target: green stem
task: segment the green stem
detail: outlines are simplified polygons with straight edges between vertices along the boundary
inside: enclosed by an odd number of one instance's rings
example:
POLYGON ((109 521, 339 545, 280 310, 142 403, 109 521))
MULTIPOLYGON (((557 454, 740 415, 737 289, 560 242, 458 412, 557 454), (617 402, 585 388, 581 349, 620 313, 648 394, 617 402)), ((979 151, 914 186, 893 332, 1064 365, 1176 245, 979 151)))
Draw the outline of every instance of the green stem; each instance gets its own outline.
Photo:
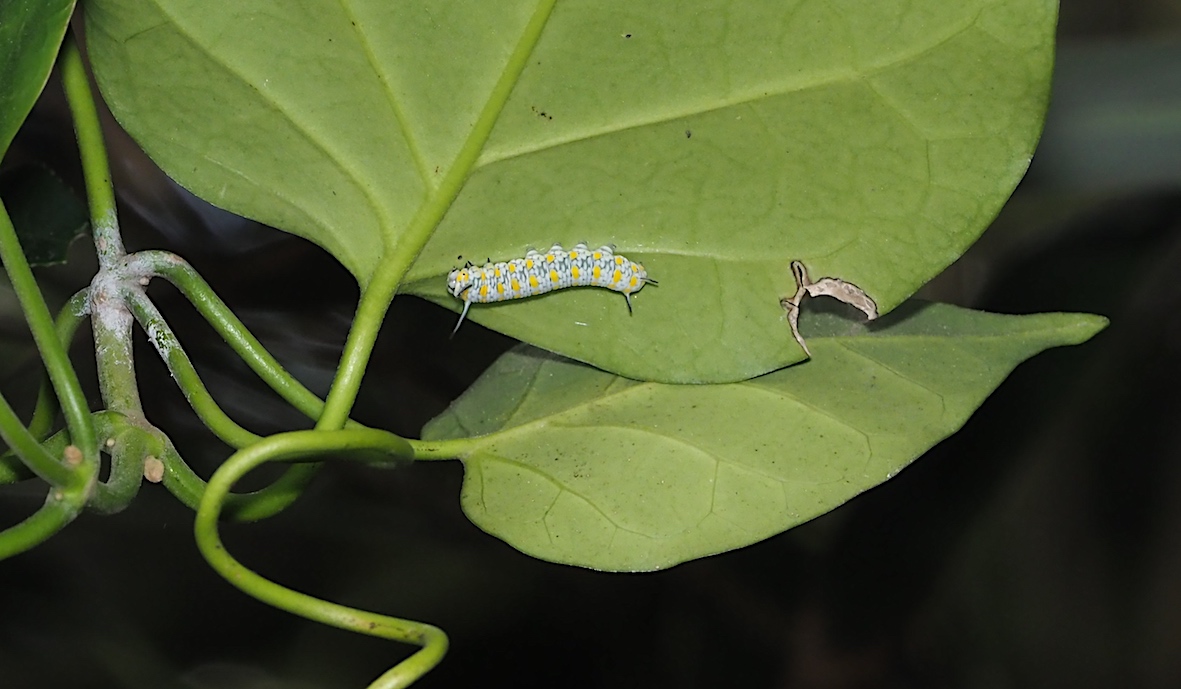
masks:
MULTIPOLYGON (((28 426, 29 433, 39 441, 50 434, 58 409, 57 400, 53 392, 51 380, 47 376, 40 388, 33 415, 28 426)), ((63 347, 68 351, 71 342, 78 327, 85 316, 88 303, 88 290, 84 289, 74 295, 63 308, 56 321, 56 330, 63 347)), ((12 483, 30 478, 34 475, 13 452, 9 451, 0 457, 0 485, 12 483)))
MULTIPOLYGON (((76 293, 60 311, 56 320, 56 330, 63 347, 68 351, 78 328, 89 312, 89 289, 83 289, 76 293)), ((39 391, 38 397, 29 426, 30 432, 37 438, 45 438, 52 429, 56 415, 59 410, 50 381, 46 378, 39 391)))
POLYGON ((196 510, 205 492, 207 483, 190 468, 183 460, 171 442, 165 441, 159 449, 155 456, 162 462, 164 469, 162 482, 166 489, 184 505, 196 510))
POLYGON ((342 427, 352 408, 380 326, 402 276, 409 267, 410 260, 401 258, 402 251, 396 251, 380 263, 372 282, 363 290, 353 324, 345 343, 342 359, 323 409, 316 424, 316 429, 333 430, 342 427))
MULTIPOLYGON (((98 466, 97 462, 89 462, 84 460, 75 467, 76 478, 60 486, 51 486, 45 504, 35 513, 20 523, 0 532, 0 561, 29 549, 48 539, 76 517, 86 503, 93 490, 98 466)), ((64 431, 43 442, 43 449, 52 455, 70 453, 67 435, 64 431)), ((74 446, 73 452, 77 458, 78 449, 74 446)))
POLYGON ((95 414, 95 421, 100 437, 107 439, 105 444, 111 458, 109 475, 107 480, 96 485, 94 496, 88 506, 99 513, 112 514, 127 508, 136 496, 141 485, 144 471, 144 458, 150 453, 148 449, 157 445, 157 440, 151 432, 133 425, 126 417, 114 412, 95 414))
POLYGON ((143 418, 143 413, 136 383, 131 341, 131 316, 119 299, 118 277, 125 252, 119 230, 115 198, 101 124, 92 90, 75 40, 71 37, 66 41, 61 58, 63 86, 76 131, 87 193, 99 269, 92 283, 90 292, 91 310, 100 388, 106 407, 135 418, 143 418))
POLYGON ((59 337, 52 317, 36 282, 4 205, 0 201, 0 255, 14 291, 23 310, 38 349, 63 410, 73 443, 80 448, 87 462, 97 462, 98 447, 87 404, 80 383, 59 337))
POLYGON ((52 486, 65 486, 75 480, 76 473, 59 459, 51 455, 26 428, 4 397, 0 394, 0 436, 20 460, 34 473, 52 486))
POLYGON ((380 325, 403 277, 459 194, 468 178, 547 22, 556 0, 541 0, 536 8, 455 160, 437 189, 418 210, 393 250, 381 261, 363 292, 335 379, 316 427, 320 429, 337 429, 343 426, 354 403, 380 325))
POLYGON ((123 297, 137 321, 147 334, 150 341, 165 362, 186 399, 204 424, 222 441, 235 448, 245 447, 259 440, 260 436, 250 432, 235 422, 222 410, 204 385, 191 361, 171 329, 157 308, 143 292, 130 290, 124 293, 123 297))
POLYGON ((248 472, 266 462, 279 461, 299 461, 309 456, 326 453, 351 453, 377 450, 404 457, 412 452, 405 440, 393 434, 371 429, 352 429, 335 431, 298 431, 271 436, 248 448, 238 451, 221 466, 210 480, 198 510, 194 528, 197 544, 203 555, 215 570, 231 583, 254 598, 311 620, 343 629, 420 646, 420 650, 384 674, 371 686, 386 689, 409 686, 439 663, 447 649, 448 641, 443 631, 428 624, 381 615, 332 603, 289 589, 262 577, 244 566, 230 555, 221 540, 217 529, 219 514, 233 484, 248 472))
MULTIPOLYGON (((235 447, 245 447, 259 438, 237 424, 222 411, 203 384, 187 356, 162 317, 143 291, 143 283, 157 273, 157 269, 180 265, 176 258, 162 252, 149 252, 128 257, 122 264, 109 271, 109 282, 100 283, 97 278, 93 288, 96 294, 118 295, 95 304, 96 314, 94 326, 97 340, 109 321, 98 322, 102 306, 111 303, 131 307, 172 372, 190 404, 202 420, 222 440, 235 447)), ((229 505, 232 518, 243 521, 253 521, 271 516, 283 510, 299 497, 316 472, 316 464, 301 464, 290 468, 272 484, 257 492, 235 496, 229 505)), ((160 458, 165 467, 164 485, 184 503, 194 507, 206 489, 206 483, 187 466, 172 447, 160 458)), ((294 385, 283 386, 289 391, 298 388, 314 399, 313 395, 291 378, 242 326, 235 334, 241 342, 250 346, 253 356, 246 357, 247 363, 262 361, 271 379, 284 379, 294 385)), ((110 347, 127 346, 127 358, 113 357, 106 369, 111 372, 111 383, 135 382, 130 355, 130 337, 107 337, 110 347)), ((190 268, 183 282, 190 287, 203 282, 190 268)), ((107 396, 108 388, 104 387, 104 397, 112 408, 118 409, 107 396)), ((213 292, 205 285, 206 297, 213 292)), ((235 324, 242 325, 225 310, 235 324)), ((306 409, 308 400, 304 399, 302 405, 306 409)), ((211 305, 215 298, 205 302, 211 305)), ((137 396, 135 410, 139 409, 137 396)), ((316 398, 316 407, 322 406, 316 398)))
MULTIPOLYGON (((204 424, 224 442, 236 448, 246 447, 260 440, 259 436, 241 427, 223 411, 207 390, 187 355, 162 315, 136 282, 125 278, 124 285, 137 284, 123 290, 121 298, 129 307, 164 360, 185 397, 204 424)), ((315 464, 301 464, 290 468, 272 484, 256 492, 232 496, 228 509, 233 519, 244 521, 253 521, 271 516, 283 510, 297 499, 315 472, 315 464)), ((206 484, 183 460, 170 444, 161 444, 159 457, 165 468, 164 483, 166 488, 185 504, 195 508, 206 489, 206 484)), ((128 263, 134 262, 134 255, 128 263)))
POLYGON ((407 441, 413 450, 413 459, 418 461, 447 460, 458 458, 472 452, 476 444, 474 438, 462 438, 460 439, 433 441, 415 440, 411 439, 407 441))
MULTIPOLYGON (((124 301, 127 294, 143 288, 140 279, 151 276, 135 274, 130 270, 118 226, 115 199, 101 126, 90 85, 75 42, 69 41, 63 51, 62 72, 65 92, 74 120, 83 166, 100 269, 90 289, 91 310, 100 387, 107 407, 126 416, 133 425, 150 426, 144 417, 136 383, 131 336, 132 316, 124 301)), ((236 496, 231 503, 240 519, 259 519, 280 511, 297 498, 312 471, 308 466, 297 466, 267 488, 247 496, 236 496)), ((194 505, 204 490, 204 482, 185 464, 161 433, 160 452, 170 459, 165 464, 165 482, 174 493, 194 505)))
MULTIPOLYGON (((120 496, 131 492, 128 487, 133 468, 137 474, 144 470, 143 462, 149 455, 160 461, 165 469, 161 479, 166 488, 185 505, 196 510, 205 491, 206 482, 185 463, 167 436, 143 419, 132 420, 116 411, 105 410, 93 414, 95 423, 101 437, 114 439, 111 476, 108 480, 108 490, 112 495, 100 497, 96 486, 95 507, 100 511, 118 511, 117 503, 122 500, 120 496), (130 445, 126 439, 120 439, 126 434, 136 434, 131 439, 136 445, 130 445)), ((243 507, 251 507, 258 519, 258 508, 250 505, 248 500, 265 493, 266 489, 252 493, 230 495, 227 499, 227 511, 230 518, 241 519, 243 507)), ((42 444, 51 452, 59 452, 67 445, 64 431, 51 437, 42 444)))
POLYGON ((15 483, 26 480, 36 475, 31 471, 13 451, 9 450, 0 457, 0 485, 5 485, 15 483))
MULTIPOLYGON (((183 504, 194 510, 198 509, 208 484, 187 465, 167 438, 162 438, 151 454, 161 461, 164 471, 162 482, 166 489, 183 504)), ((300 495, 281 486, 278 490, 273 485, 251 493, 228 495, 223 511, 224 516, 235 521, 254 521, 268 517, 281 511, 300 495)), ((299 466, 289 468, 288 474, 299 466)))
MULTIPOLYGON (((283 399, 311 419, 318 419, 325 403, 292 376, 282 366, 262 345, 216 294, 208 284, 184 259, 169 252, 155 251, 141 251, 129 257, 128 267, 146 276, 159 276, 171 283, 184 295, 248 366, 283 399)), ((348 428, 364 428, 361 424, 349 421, 348 428)))
MULTIPOLYGON (((126 508, 138 492, 143 472, 143 459, 161 443, 156 429, 145 429, 133 424, 121 414, 111 411, 101 411, 93 414, 92 419, 99 437, 112 441, 107 446, 112 456, 110 474, 106 482, 95 482, 92 493, 87 505, 101 513, 114 513, 126 508)), ((69 444, 69 436, 64 430, 40 442, 40 446, 52 456, 62 455, 69 444)))
POLYGON ((102 133, 101 122, 76 40, 70 35, 66 39, 60 62, 64 90, 73 119, 79 146, 92 223, 92 229, 101 270, 113 267, 125 254, 118 227, 115 198, 107 155, 102 133))
POLYGON ((73 493, 66 494, 61 488, 51 487, 45 503, 40 509, 22 522, 0 532, 0 561, 30 549, 50 538, 76 517, 80 507, 77 500, 78 496, 73 493))
POLYGON ((92 310, 91 323, 94 341, 99 386, 103 400, 107 408, 135 418, 144 418, 136 376, 132 336, 133 316, 123 300, 123 286, 115 270, 100 270, 92 282, 91 291, 92 310))

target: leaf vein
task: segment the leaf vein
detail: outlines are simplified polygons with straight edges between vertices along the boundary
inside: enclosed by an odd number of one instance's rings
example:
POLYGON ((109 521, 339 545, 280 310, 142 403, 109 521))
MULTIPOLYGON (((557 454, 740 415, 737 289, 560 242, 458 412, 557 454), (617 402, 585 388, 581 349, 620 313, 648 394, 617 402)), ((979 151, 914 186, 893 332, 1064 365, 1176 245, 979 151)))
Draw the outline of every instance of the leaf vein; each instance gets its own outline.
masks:
POLYGON ((868 362, 890 373, 899 379, 907 382, 923 390, 940 401, 940 417, 945 415, 947 411, 947 405, 945 397, 942 393, 919 381, 905 374, 880 360, 854 348, 847 343, 834 338, 833 344, 851 355, 868 362))
POLYGON ((955 38, 972 27, 980 17, 979 13, 970 19, 934 36, 931 41, 891 56, 881 63, 870 66, 835 69, 792 78, 776 84, 758 84, 711 105, 689 105, 656 114, 637 117, 630 121, 614 123, 524 145, 495 156, 482 157, 476 164, 476 169, 535 153, 626 131, 674 121, 694 116, 716 112, 743 105, 752 105, 766 99, 839 83, 863 82, 872 87, 869 81, 874 76, 915 59, 955 38))
POLYGON ((403 138, 406 143, 420 178, 429 191, 433 192, 435 185, 431 176, 428 172, 428 166, 424 158, 418 142, 412 134, 407 115, 391 86, 391 82, 373 51, 372 45, 367 34, 362 27, 362 23, 353 11, 350 0, 339 0, 339 4, 348 17, 351 26, 358 39, 367 60, 381 84, 388 103, 394 114, 403 138))
POLYGON ((176 12, 170 12, 166 3, 156 3, 161 12, 170 21, 179 34, 204 53, 211 62, 220 66, 254 91, 262 102, 268 105, 283 116, 310 144, 324 153, 327 159, 348 178, 353 181, 369 201, 371 207, 381 218, 383 229, 387 230, 392 226, 384 206, 377 201, 376 192, 340 152, 335 149, 314 127, 295 116, 298 111, 290 109, 272 94, 265 92, 239 67, 231 63, 218 51, 214 50, 200 40, 198 35, 182 22, 182 18, 176 12))

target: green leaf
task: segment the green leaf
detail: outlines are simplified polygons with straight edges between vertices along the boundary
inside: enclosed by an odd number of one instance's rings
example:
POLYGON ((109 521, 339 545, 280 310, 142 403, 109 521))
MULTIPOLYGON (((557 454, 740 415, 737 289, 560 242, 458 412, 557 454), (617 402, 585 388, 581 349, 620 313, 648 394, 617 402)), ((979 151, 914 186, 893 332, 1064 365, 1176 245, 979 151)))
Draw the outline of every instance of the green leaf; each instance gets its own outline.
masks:
POLYGON ((5 203, 27 259, 31 266, 41 266, 57 264, 65 262, 70 244, 85 232, 88 224, 87 208, 83 201, 51 171, 39 165, 25 164, 4 171, 0 176, 0 197, 5 203))
POLYGON ((75 5, 74 0, 4 0, 0 5, 0 158, 5 153, 47 82, 75 5))
POLYGON ((514 303, 472 307, 470 318, 529 342, 631 377, 677 382, 736 381, 776 369, 803 357, 781 320, 780 297, 795 292, 789 262, 802 259, 813 274, 855 282, 889 311, 961 254, 986 227, 1024 173, 1039 133, 1048 96, 1057 4, 1048 0, 880 0, 872 3, 703 0, 661 4, 611 0, 557 2, 535 42, 529 28, 547 2, 427 0, 413 2, 297 0, 276 11, 271 0, 94 0, 87 5, 90 48, 99 83, 119 121, 176 180, 213 203, 311 239, 333 252, 365 285, 383 256, 404 241, 418 242, 433 231, 402 289, 459 309, 445 290, 445 273, 462 261, 504 260, 555 243, 614 244, 661 282, 638 293, 630 318, 621 296, 602 289, 567 290, 514 303), (518 79, 509 66, 528 58, 518 79))
POLYGON ((940 440, 956 431, 1018 363, 1049 347, 1081 343, 1106 326, 1102 317, 1076 314, 996 315, 944 305, 909 303, 870 328, 830 315, 804 314, 804 325, 813 360, 737 384, 686 386, 636 382, 523 347, 505 355, 447 411, 424 428, 425 439, 477 437, 464 460, 463 509, 478 526, 528 554, 551 561, 604 570, 653 570, 754 543, 816 517, 891 477, 940 440))

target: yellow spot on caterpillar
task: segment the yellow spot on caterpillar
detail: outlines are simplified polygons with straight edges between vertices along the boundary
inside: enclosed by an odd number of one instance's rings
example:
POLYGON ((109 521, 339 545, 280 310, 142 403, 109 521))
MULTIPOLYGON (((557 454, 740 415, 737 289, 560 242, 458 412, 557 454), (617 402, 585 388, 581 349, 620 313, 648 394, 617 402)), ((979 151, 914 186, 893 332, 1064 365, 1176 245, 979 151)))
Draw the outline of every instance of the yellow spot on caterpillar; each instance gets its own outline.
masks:
POLYGON ((637 285, 638 280, 636 276, 634 275, 630 278, 629 286, 633 288, 637 285))
POLYGON ((496 285, 496 289, 498 294, 502 295, 504 292, 505 287, 503 282, 498 282, 496 285))
POLYGON ((601 269, 599 265, 595 265, 592 270, 592 275, 593 279, 597 281, 597 280, 601 279, 601 269))
MULTIPOLYGON (((514 291, 520 291, 520 284, 517 279, 513 278, 511 281, 511 289, 514 291)), ((633 282, 634 284, 634 277, 633 282)))
POLYGON ((571 275, 574 280, 578 280, 580 275, 580 269, 576 264, 571 267, 571 275))
POLYGON ((575 251, 570 251, 569 254, 569 258, 572 259, 576 259, 578 255, 579 254, 575 251))
POLYGON ((620 270, 616 269, 613 274, 612 281, 611 279, 612 284, 618 283, 622 278, 622 273, 620 270))
POLYGON ((559 280, 559 275, 557 271, 551 269, 549 275, 550 281, 556 284, 559 280))
POLYGON ((535 289, 539 287, 539 281, 535 275, 529 275, 528 279, 531 288, 535 289))
POLYGON ((623 257, 619 256, 615 256, 614 258, 616 266, 621 265, 622 265, 624 261, 623 257))
POLYGON ((531 259, 526 259, 525 264, 525 268, 527 269, 531 269, 533 268, 535 264, 533 260, 531 259))
POLYGON ((487 297, 489 292, 489 288, 487 284, 485 284, 480 286, 480 297, 487 297))
POLYGON ((547 255, 546 253, 546 258, 547 262, 552 263, 556 260, 554 254, 552 253, 548 253, 547 255))

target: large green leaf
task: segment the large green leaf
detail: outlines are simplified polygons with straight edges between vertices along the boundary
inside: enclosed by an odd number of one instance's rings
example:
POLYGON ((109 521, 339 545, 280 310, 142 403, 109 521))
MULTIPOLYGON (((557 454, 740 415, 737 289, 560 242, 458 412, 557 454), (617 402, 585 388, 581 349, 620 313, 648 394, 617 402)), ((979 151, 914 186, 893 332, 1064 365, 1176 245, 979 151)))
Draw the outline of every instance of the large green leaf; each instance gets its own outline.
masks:
POLYGON ((832 316, 805 315, 804 325, 814 359, 743 383, 695 386, 637 382, 523 347, 505 355, 446 412, 424 428, 424 437, 438 439, 480 436, 464 459, 466 472, 462 495, 463 509, 477 525, 530 555, 558 562, 606 570, 653 570, 753 543, 820 515, 891 477, 941 439, 954 432, 1018 363, 1046 348, 1084 342, 1107 323, 1102 317, 1073 314, 1007 316, 977 312, 946 305, 911 303, 869 328, 832 316))
POLYGON ((2 157, 42 91, 50 74, 75 4, 74 0, 2 0, 0 4, 0 157, 2 157))
POLYGON ((93 0, 87 4, 90 47, 99 83, 117 117, 168 173, 209 201, 316 241, 337 256, 363 284, 411 226, 442 218, 402 288, 457 308, 444 289, 444 275, 459 261, 503 260, 557 242, 613 243, 661 282, 639 293, 631 318, 620 296, 601 289, 569 290, 519 302, 472 308, 471 318, 524 340, 632 377, 680 382, 739 381, 801 359, 781 320, 780 297, 794 292, 789 261, 802 259, 814 274, 856 282, 887 312, 961 254, 991 220, 1024 172, 1039 133, 1048 92, 1057 4, 1049 0, 890 0, 864 1, 700 0, 637 3, 630 0, 562 1, 545 17, 552 0, 351 0, 93 0))

